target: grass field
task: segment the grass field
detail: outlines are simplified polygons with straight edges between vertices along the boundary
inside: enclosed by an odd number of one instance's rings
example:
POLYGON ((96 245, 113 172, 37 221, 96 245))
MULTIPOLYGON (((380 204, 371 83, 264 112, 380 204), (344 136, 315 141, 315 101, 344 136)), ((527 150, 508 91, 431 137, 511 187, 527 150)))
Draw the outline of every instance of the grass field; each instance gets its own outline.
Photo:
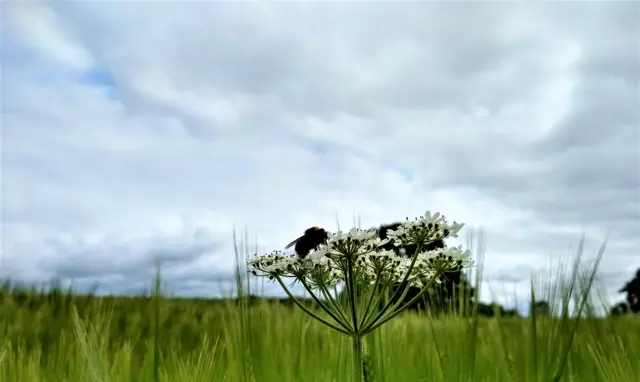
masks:
MULTIPOLYGON (((92 298, 57 292, 51 295, 10 292, 4 288, 0 310, 0 376, 3 381, 258 381, 350 381, 350 340, 312 320, 298 309, 267 303, 248 304, 218 301, 153 298, 92 298)), ((431 318, 408 313, 382 327, 367 339, 365 351, 370 355, 370 381, 551 381, 566 361, 560 381, 638 381, 640 360, 640 321, 632 316, 606 319, 586 318, 580 321, 575 336, 571 336, 576 320, 540 316, 534 326, 529 318, 431 318)))
MULTIPOLYGON (((349 337, 341 335, 313 320, 299 309, 265 301, 244 299, 236 300, 175 299, 161 296, 158 276, 155 291, 151 297, 99 297, 75 294, 58 289, 46 293, 7 286, 0 288, 0 379, 7 382, 112 381, 165 381, 169 382, 216 381, 337 381, 351 381, 351 342, 349 337)), ((365 338, 367 381, 509 381, 595 381, 640 382, 640 320, 636 317, 600 318, 584 314, 579 320, 569 315, 499 318, 449 316, 441 317, 404 313, 365 338)), ((562 285, 555 293, 565 294, 566 299, 578 297, 580 278, 574 278, 570 285, 562 285), (573 296, 563 293, 573 290, 573 296)))

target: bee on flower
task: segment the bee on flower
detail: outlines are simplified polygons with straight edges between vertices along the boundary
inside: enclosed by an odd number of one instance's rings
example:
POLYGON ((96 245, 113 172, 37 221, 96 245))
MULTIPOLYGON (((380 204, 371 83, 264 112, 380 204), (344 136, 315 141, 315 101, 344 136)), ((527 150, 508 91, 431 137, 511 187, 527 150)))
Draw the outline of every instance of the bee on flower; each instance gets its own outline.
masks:
MULTIPOLYGON (((406 223, 394 223, 382 225, 376 230, 373 229, 360 231, 372 238, 374 230, 379 238, 380 248, 387 250, 393 250, 402 255, 410 257, 417 251, 417 244, 416 240, 423 242, 422 251, 428 251, 444 247, 443 239, 437 239, 433 240, 428 237, 415 237, 417 228, 413 226, 413 232, 404 232, 412 230, 409 228, 398 232, 399 227, 400 228, 409 224, 416 226, 416 222, 408 222, 408 218, 406 223), (404 240, 398 236, 406 235, 407 239, 404 240)), ((311 251, 318 249, 322 245, 328 242, 331 233, 320 227, 315 226, 305 230, 304 234, 289 243, 285 248, 286 249, 293 247, 297 256, 303 260, 311 251)), ((432 224, 437 224, 438 221, 444 220, 444 216, 434 215, 432 224)), ((440 234, 443 238, 449 236, 446 226, 440 234)), ((421 232, 425 232, 424 228, 434 229, 435 225, 432 227, 423 227, 421 232)), ((454 222, 454 227, 458 224, 454 222)))
POLYGON ((354 347, 353 370, 356 375, 360 375, 362 363, 362 338, 366 335, 395 317, 414 303, 446 272, 457 271, 472 265, 469 251, 461 248, 444 248, 444 239, 457 236, 464 224, 454 222, 450 223, 438 213, 432 215, 427 211, 424 215, 414 220, 367 230, 353 228, 347 232, 330 233, 318 227, 310 228, 300 237, 288 244, 287 248, 294 247, 297 256, 287 256, 281 250, 247 259, 247 270, 257 276, 263 276, 278 283, 297 306, 310 316, 336 331, 351 337, 354 347), (282 280, 287 277, 293 278, 306 289, 327 317, 323 317, 300 302, 289 290, 282 280), (389 290, 394 294, 386 304, 382 299, 389 290), (408 302, 404 300, 411 288, 418 291, 412 294, 408 302), (341 285, 344 291, 329 287, 341 285))
POLYGON ((285 247, 285 249, 293 247, 298 257, 304 259, 310 251, 317 249, 321 245, 327 243, 329 236, 329 232, 319 227, 315 226, 305 230, 303 235, 294 240, 285 247))
POLYGON ((352 258, 354 266, 360 266, 364 276, 368 270, 380 270, 380 261, 397 265, 394 271, 396 281, 401 281, 408 271, 410 280, 417 280, 421 277, 413 275, 418 272, 424 273, 426 269, 442 274, 446 272, 457 271, 469 265, 468 252, 457 248, 445 249, 443 243, 444 238, 455 237, 464 225, 456 222, 448 223, 444 217, 438 213, 432 215, 428 212, 423 216, 414 220, 382 226, 378 229, 364 229, 353 228, 347 232, 331 233, 319 227, 313 227, 306 230, 303 235, 289 243, 286 248, 294 247, 297 257, 286 256, 280 251, 250 259, 248 265, 249 271, 255 275, 303 278, 311 274, 313 270, 322 267, 334 268, 333 275, 339 275, 344 268, 344 259, 352 258), (416 255, 418 248, 421 252, 416 255))

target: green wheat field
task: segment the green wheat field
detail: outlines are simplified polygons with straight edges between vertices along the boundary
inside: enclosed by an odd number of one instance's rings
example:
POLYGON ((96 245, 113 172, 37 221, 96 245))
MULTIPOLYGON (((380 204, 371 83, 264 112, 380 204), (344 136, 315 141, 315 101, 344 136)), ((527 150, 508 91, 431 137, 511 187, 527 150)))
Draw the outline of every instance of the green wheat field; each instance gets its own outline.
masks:
MULTIPOLYGON (((157 273, 155 291, 146 297, 102 297, 75 294, 70 290, 55 289, 46 293, 35 289, 18 289, 8 284, 0 289, 0 379, 7 382, 116 381, 142 382, 147 381, 187 382, 200 381, 350 381, 351 353, 350 339, 332 331, 293 307, 267 301, 245 298, 221 300, 163 298, 157 273)), ((604 318, 583 313, 579 319, 572 315, 522 317, 432 316, 416 313, 405 313, 365 338, 368 381, 486 381, 490 382, 551 381, 595 381, 640 382, 640 320, 632 316, 604 318)), ((580 279, 576 278, 570 283, 557 290, 569 299, 580 295, 580 279)))

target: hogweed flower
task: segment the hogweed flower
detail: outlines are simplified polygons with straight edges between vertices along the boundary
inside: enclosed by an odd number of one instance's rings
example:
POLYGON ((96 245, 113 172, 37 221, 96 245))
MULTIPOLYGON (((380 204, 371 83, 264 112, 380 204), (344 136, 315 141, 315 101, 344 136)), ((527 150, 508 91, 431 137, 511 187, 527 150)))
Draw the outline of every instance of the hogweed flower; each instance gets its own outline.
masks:
POLYGON ((377 230, 365 230, 353 228, 347 232, 338 232, 330 234, 326 244, 322 244, 303 259, 276 251, 249 259, 247 263, 248 272, 278 282, 294 303, 309 315, 335 330, 352 337, 354 346, 354 375, 356 382, 362 379, 362 337, 390 320, 416 301, 434 282, 439 283, 439 276, 446 272, 458 271, 473 265, 469 251, 463 251, 461 247, 422 251, 431 242, 457 236, 463 225, 457 222, 449 223, 438 213, 431 215, 428 210, 423 216, 403 223, 395 230, 388 230, 386 240, 380 240, 377 230), (330 318, 323 318, 303 305, 291 293, 283 282, 283 278, 293 278, 294 282, 303 285, 321 309, 327 313, 330 318), (391 241, 396 246, 416 245, 417 249, 411 258, 402 257, 395 251, 385 250, 381 247, 391 241), (399 285, 392 297, 381 310, 379 304, 382 297, 387 291, 399 285), (411 286, 420 288, 420 292, 408 302, 402 303, 411 286), (338 293, 338 286, 343 286, 343 293, 338 293))
POLYGON ((424 215, 412 221, 407 220, 397 230, 389 230, 387 234, 388 238, 394 241, 395 246, 415 244, 425 246, 429 243, 437 240, 449 237, 453 238, 457 237, 457 234, 464 225, 455 221, 451 224, 446 223, 445 216, 436 213, 432 216, 428 210, 424 215))

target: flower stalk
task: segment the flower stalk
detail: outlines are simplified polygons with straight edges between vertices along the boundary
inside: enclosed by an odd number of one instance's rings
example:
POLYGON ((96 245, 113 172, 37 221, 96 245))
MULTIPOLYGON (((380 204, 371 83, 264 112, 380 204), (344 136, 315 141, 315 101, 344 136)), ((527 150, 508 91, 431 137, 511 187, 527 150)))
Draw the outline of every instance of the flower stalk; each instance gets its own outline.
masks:
POLYGON ((354 382, 363 382, 364 378, 364 374, 363 365, 364 359, 362 341, 362 337, 358 335, 354 335, 352 338, 352 350, 353 354, 352 363, 352 376, 354 382))

